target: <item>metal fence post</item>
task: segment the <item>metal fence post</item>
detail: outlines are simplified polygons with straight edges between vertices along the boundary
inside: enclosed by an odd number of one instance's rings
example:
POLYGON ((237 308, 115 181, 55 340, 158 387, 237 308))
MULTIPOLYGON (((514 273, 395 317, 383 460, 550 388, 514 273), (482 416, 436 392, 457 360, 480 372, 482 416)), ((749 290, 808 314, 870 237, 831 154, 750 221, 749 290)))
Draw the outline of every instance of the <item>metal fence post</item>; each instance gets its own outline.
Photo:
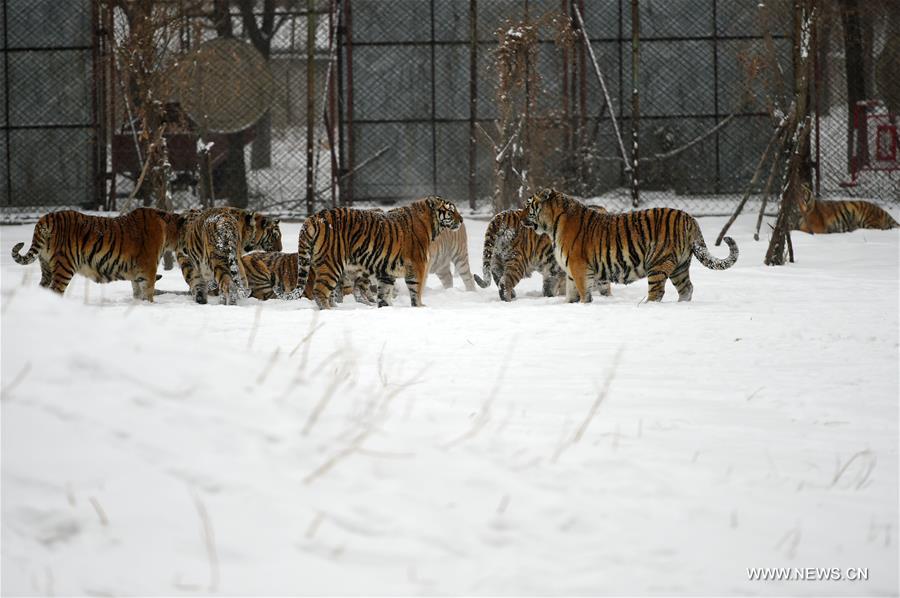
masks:
POLYGON ((640 21, 638 0, 631 0, 632 38, 631 44, 632 56, 632 139, 633 143, 632 150, 632 166, 631 189, 632 206, 636 208, 639 204, 639 125, 640 121, 639 84, 640 21))
POLYGON ((354 198, 353 186, 354 178, 353 172, 355 163, 354 146, 354 132, 353 128, 354 114, 353 59, 352 24, 352 0, 345 0, 345 9, 344 13, 346 44, 347 94, 346 103, 347 125, 347 149, 346 180, 343 188, 346 188, 345 205, 352 205, 354 198))
POLYGON ((474 210, 476 206, 477 183, 476 176, 477 145, 476 132, 477 106, 477 0, 469 0, 469 25, 470 47, 469 92, 469 133, 468 156, 468 197, 470 209, 474 210))
POLYGON ((307 38, 306 51, 307 84, 306 121, 307 125, 306 146, 306 206, 308 215, 314 213, 314 200, 315 192, 313 184, 314 123, 315 101, 315 61, 314 63, 316 40, 316 0, 307 0, 307 38))

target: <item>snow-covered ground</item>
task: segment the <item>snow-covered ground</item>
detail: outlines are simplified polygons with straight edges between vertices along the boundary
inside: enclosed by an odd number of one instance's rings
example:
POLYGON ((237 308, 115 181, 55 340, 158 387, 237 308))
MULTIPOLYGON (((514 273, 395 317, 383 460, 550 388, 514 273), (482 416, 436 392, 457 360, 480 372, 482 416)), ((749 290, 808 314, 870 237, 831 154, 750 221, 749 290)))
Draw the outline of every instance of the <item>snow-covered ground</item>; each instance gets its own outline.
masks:
MULTIPOLYGON (((793 236, 798 263, 775 269, 761 265, 766 243, 752 241, 753 213, 732 227, 742 253, 734 269, 716 273, 693 262, 694 302, 680 305, 671 285, 663 304, 645 304, 646 282, 614 287, 612 296, 585 306, 539 296, 539 276, 524 281, 514 304, 501 304, 494 287, 473 293, 443 289, 432 276, 423 309, 410 309, 404 288, 395 307, 377 310, 348 302, 331 312, 316 312, 309 302, 245 302, 239 306, 195 305, 185 295, 161 295, 155 305, 134 303, 128 282, 99 286, 76 277, 64 299, 38 289, 39 267, 13 264, 8 249, 30 238, 32 226, 2 227, 2 594, 183 594, 896 594, 898 590, 898 231, 865 231, 833 236, 793 236), (868 568, 868 581, 749 581, 750 567, 868 568)), ((471 262, 477 270, 485 222, 468 221, 471 262)), ((179 272, 166 272, 159 289, 186 290, 179 272)), ((725 219, 704 218, 700 225, 712 241, 725 219)), ((295 240, 299 225, 287 224, 284 238, 295 240)))

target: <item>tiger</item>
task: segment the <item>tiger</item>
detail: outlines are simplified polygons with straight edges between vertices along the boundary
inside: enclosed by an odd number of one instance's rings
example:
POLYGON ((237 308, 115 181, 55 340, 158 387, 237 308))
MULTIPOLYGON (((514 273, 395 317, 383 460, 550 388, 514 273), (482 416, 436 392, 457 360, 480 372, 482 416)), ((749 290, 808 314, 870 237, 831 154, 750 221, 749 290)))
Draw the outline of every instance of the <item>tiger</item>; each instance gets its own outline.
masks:
POLYGON ((429 272, 437 275, 444 288, 448 289, 453 287, 453 280, 451 272, 451 263, 458 277, 463 281, 466 291, 475 291, 476 287, 469 265, 466 229, 464 223, 456 230, 443 230, 431 244, 430 251, 429 272))
POLYGON ((178 247, 177 258, 184 277, 196 302, 205 305, 211 286, 217 289, 225 304, 234 304, 238 299, 247 295, 248 283, 241 256, 243 252, 258 249, 269 251, 280 251, 282 247, 280 230, 277 219, 270 219, 258 213, 230 207, 218 207, 201 210, 189 210, 185 215, 186 222, 178 247))
POLYGON ((409 290, 412 307, 423 306, 422 295, 428 271, 430 245, 444 229, 456 230, 461 226, 462 217, 454 204, 438 196, 433 195, 385 213, 349 208, 334 208, 322 210, 305 222, 299 234, 298 288, 306 288, 309 279, 314 278, 311 293, 320 309, 333 308, 333 292, 348 265, 360 266, 374 274, 378 282, 378 307, 390 305, 393 298, 392 291, 396 277, 403 276, 409 290))
POLYGON ((872 202, 857 200, 823 200, 815 198, 808 187, 804 186, 802 190, 804 196, 799 203, 800 217, 796 228, 800 231, 812 234, 821 234, 849 232, 859 229, 880 229, 885 230, 900 227, 897 221, 886 211, 872 202))
MULTIPOLYGON (((297 288, 298 276, 298 253, 264 252, 257 251, 241 256, 247 276, 250 296, 260 300, 268 300, 274 298, 291 299, 290 292, 297 288)), ((334 290, 334 300, 342 303, 344 295, 352 293, 358 302, 366 304, 373 304, 374 300, 368 273, 361 268, 348 266, 342 278, 342 284, 334 290)), ((311 292, 305 296, 311 299, 311 292)), ((307 284, 307 289, 311 291, 311 286, 307 284)), ((210 289, 209 294, 214 293, 210 289)))
POLYGON ((682 211, 670 208, 656 208, 621 214, 611 214, 592 211, 580 202, 550 188, 534 194, 527 202, 523 225, 550 236, 553 243, 555 257, 567 274, 566 296, 569 302, 591 302, 587 279, 598 279, 625 284, 647 277, 649 284, 648 301, 662 301, 666 279, 671 279, 679 294, 679 301, 691 301, 693 289, 689 274, 691 259, 694 255, 707 268, 718 270, 730 268, 738 258, 738 245, 729 237, 723 238, 729 247, 729 256, 724 259, 716 259, 709 254, 697 220, 682 211))
MULTIPOLYGON (((498 287, 501 300, 510 301, 516 296, 515 288, 523 277, 530 277, 532 272, 539 271, 543 277, 542 293, 546 298, 565 293, 565 276, 553 253, 553 245, 549 237, 524 226, 525 208, 502 211, 493 217, 487 228, 483 249, 483 279, 476 274, 475 279, 480 287, 485 288, 489 285, 492 278, 498 287)), ((598 281, 596 285, 598 292, 602 295, 610 295, 610 286, 608 281, 598 281)), ((589 209, 605 212, 603 207, 589 207, 589 209)))
POLYGON ((38 258, 41 266, 41 286, 63 295, 74 274, 78 273, 98 283, 125 280, 132 281, 133 298, 153 302, 158 264, 163 251, 176 249, 185 223, 183 216, 151 208, 142 207, 116 217, 98 217, 70 210, 53 212, 42 216, 35 225, 31 246, 25 255, 18 255, 25 243, 17 243, 12 249, 12 257, 18 264, 28 265, 38 258))

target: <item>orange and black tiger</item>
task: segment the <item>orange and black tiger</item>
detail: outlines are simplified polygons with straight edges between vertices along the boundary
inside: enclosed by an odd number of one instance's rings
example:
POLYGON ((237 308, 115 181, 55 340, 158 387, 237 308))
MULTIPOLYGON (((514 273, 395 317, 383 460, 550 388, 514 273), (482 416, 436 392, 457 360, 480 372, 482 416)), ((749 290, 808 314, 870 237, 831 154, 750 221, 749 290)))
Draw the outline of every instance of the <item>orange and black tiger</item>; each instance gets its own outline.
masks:
POLYGON ((799 202, 800 214, 797 229, 810 234, 820 234, 850 232, 859 229, 880 229, 884 230, 900 227, 897 221, 886 211, 872 202, 857 200, 826 200, 816 199, 808 189, 803 187, 805 198, 799 202))
POLYGON ((40 285, 63 294, 74 274, 79 273, 99 283, 121 280, 131 280, 134 297, 153 301, 157 266, 163 251, 175 249, 185 223, 185 217, 151 208, 138 208, 128 213, 114 218, 92 216, 69 210, 46 214, 36 223, 30 249, 24 256, 17 254, 25 243, 17 243, 12 250, 12 257, 19 264, 30 264, 38 257, 42 274, 40 285))
POLYGON ((436 273, 444 288, 453 288, 453 282, 451 270, 451 264, 457 275, 463 282, 467 291, 474 291, 476 287, 469 265, 467 232, 464 223, 456 230, 444 229, 431 244, 430 250, 429 273, 436 273))
POLYGON ((710 269, 723 270, 731 267, 738 258, 738 247, 732 238, 724 237, 731 253, 724 259, 716 259, 709 254, 697 221, 687 213, 669 208, 658 208, 619 214, 600 213, 589 209, 578 201, 553 190, 544 190, 532 196, 526 204, 526 216, 522 223, 552 238, 556 259, 567 271, 567 300, 587 302, 591 300, 588 279, 602 280, 626 284, 647 277, 649 282, 648 301, 659 301, 663 298, 666 279, 671 279, 679 294, 679 301, 690 301, 693 289, 689 274, 692 255, 710 269))
MULTIPOLYGON (((266 300, 274 298, 285 299, 299 298, 300 293, 294 293, 298 285, 298 253, 264 252, 256 251, 241 256, 248 281, 250 296, 260 300, 266 300)), ((352 293, 358 302, 366 304, 374 304, 375 300, 369 275, 360 267, 348 266, 342 278, 342 284, 335 288, 334 300, 342 303, 344 295, 352 293)), ((310 293, 306 297, 311 298, 312 285, 306 285, 310 293)))
POLYGON ((247 296, 249 286, 241 257, 245 251, 260 249, 268 251, 280 251, 282 246, 280 232, 277 219, 269 219, 258 213, 227 207, 219 207, 202 210, 189 210, 185 216, 186 222, 178 248, 177 257, 185 279, 191 289, 191 293, 197 303, 206 303, 209 287, 217 289, 225 304, 234 304, 238 298, 247 296))
POLYGON ((378 282, 378 306, 390 305, 395 278, 402 276, 408 286, 413 307, 422 305, 422 292, 427 276, 431 242, 445 229, 457 230, 463 220, 454 204, 436 196, 430 196, 407 206, 386 212, 341 208, 326 209, 307 219, 300 231, 298 254, 299 286, 305 289, 311 276, 309 268, 314 268, 312 295, 320 309, 333 307, 333 292, 348 265, 359 266, 374 274, 378 282))
MULTIPOLYGON (((476 282, 483 288, 489 286, 491 277, 498 286, 500 298, 505 301, 509 301, 516 297, 515 288, 524 277, 530 277, 533 272, 540 272, 543 277, 543 295, 547 297, 563 294, 565 290, 565 275, 555 258, 550 238, 523 225, 523 220, 526 214, 525 209, 514 209, 498 213, 492 219, 487 228, 483 249, 483 269, 484 279, 476 275, 476 282)), ((609 296, 610 290, 608 281, 598 281, 596 286, 600 294, 609 296)), ((589 209, 605 212, 604 208, 590 207, 589 209)))

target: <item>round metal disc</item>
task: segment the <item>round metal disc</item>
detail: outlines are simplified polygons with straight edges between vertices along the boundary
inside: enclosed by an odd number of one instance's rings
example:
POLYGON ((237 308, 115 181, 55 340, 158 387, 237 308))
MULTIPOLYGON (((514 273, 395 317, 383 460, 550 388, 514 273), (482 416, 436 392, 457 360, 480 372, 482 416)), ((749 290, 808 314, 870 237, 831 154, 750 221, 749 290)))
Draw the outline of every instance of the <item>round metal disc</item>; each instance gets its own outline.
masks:
POLYGON ((274 83, 269 67, 262 55, 250 44, 234 38, 217 38, 203 43, 181 60, 175 73, 175 81, 182 107, 197 124, 211 132, 231 133, 243 130, 254 124, 270 107, 273 101, 274 83))

